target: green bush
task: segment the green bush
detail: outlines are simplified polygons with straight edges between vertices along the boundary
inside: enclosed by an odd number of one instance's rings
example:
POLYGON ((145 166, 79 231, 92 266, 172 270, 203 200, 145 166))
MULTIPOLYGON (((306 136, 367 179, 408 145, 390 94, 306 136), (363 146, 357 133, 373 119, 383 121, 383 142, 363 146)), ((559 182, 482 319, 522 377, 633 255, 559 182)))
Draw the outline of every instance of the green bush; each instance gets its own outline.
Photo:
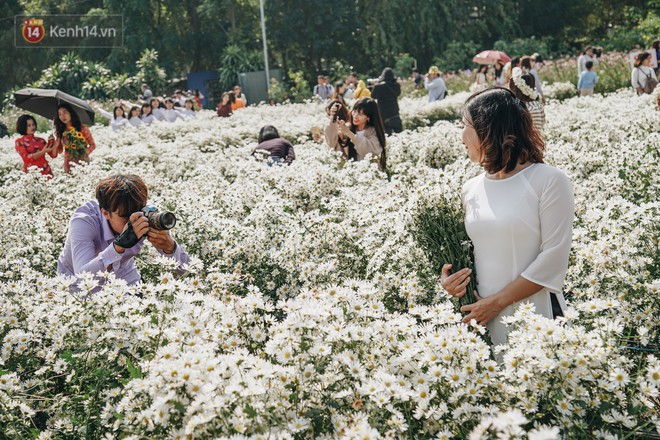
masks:
POLYGON ((111 72, 103 64, 85 61, 81 59, 72 53, 67 53, 56 63, 45 70, 39 80, 32 84, 34 88, 57 89, 75 96, 94 99, 102 99, 107 97, 107 91, 102 87, 98 87, 98 83, 103 81, 110 76, 111 72), (84 87, 88 81, 94 82, 94 87, 84 87))
POLYGON ((447 45, 447 47, 440 56, 435 58, 433 62, 443 71, 456 71, 468 68, 473 66, 472 58, 479 52, 479 48, 477 44, 472 41, 467 41, 463 42, 459 41, 453 41, 447 45))
POLYGON ((415 60, 410 54, 406 53, 400 53, 396 58, 395 62, 394 71, 395 75, 403 79, 407 78, 411 76, 411 70, 415 64, 415 60))
POLYGON ((502 51, 511 57, 529 55, 537 53, 545 58, 550 57, 552 53, 549 48, 548 39, 544 38, 538 39, 533 36, 529 38, 521 38, 510 40, 512 41, 500 40, 496 41, 493 48, 496 50, 502 51))
POLYGON ((243 47, 233 44, 226 46, 221 57, 220 62, 222 67, 219 70, 219 80, 220 86, 224 89, 228 89, 232 87, 236 84, 240 73, 260 70, 264 68, 262 54, 258 51, 251 51, 247 50, 243 47))
MULTIPOLYGON (((146 83, 155 94, 161 93, 166 87, 167 83, 167 79, 165 70, 159 66, 159 60, 158 51, 151 49, 145 49, 136 63, 137 72, 132 82, 131 86, 137 88, 136 92, 139 90, 142 83, 146 83)), ((121 88, 120 84, 114 85, 115 90, 120 90, 121 88)), ((116 77, 115 81, 119 81, 120 77, 116 77)))

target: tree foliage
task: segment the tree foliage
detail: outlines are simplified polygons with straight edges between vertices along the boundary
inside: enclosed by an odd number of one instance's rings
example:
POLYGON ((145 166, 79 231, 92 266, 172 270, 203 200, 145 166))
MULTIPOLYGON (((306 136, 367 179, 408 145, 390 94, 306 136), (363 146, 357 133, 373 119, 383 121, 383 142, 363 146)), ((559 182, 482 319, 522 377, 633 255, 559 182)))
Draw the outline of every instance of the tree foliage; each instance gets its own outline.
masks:
MULTIPOLYGON (((286 72, 301 72, 308 82, 319 72, 331 74, 352 70, 371 76, 377 76, 385 65, 394 66, 401 53, 409 54, 421 70, 436 62, 449 69, 469 66, 474 51, 498 47, 514 51, 539 43, 534 51, 548 55, 577 51, 587 44, 601 44, 607 49, 627 50, 636 43, 646 46, 660 33, 660 0, 460 0, 336 0, 330 4, 320 0, 264 0, 270 65, 286 72)), ((262 67, 259 0, 2 0, 2 26, 0 30, 0 58, 12 61, 11 68, 0 69, 0 92, 35 81, 44 69, 60 60, 68 49, 18 49, 14 47, 14 16, 18 14, 123 14, 124 40, 122 47, 111 49, 77 49, 75 55, 89 62, 100 62, 111 71, 137 78, 139 68, 136 63, 148 48, 159 53, 159 64, 169 78, 183 78, 189 71, 218 70, 227 84, 235 82, 235 73, 244 69, 262 67)), ((159 81, 157 74, 147 81, 159 81)))

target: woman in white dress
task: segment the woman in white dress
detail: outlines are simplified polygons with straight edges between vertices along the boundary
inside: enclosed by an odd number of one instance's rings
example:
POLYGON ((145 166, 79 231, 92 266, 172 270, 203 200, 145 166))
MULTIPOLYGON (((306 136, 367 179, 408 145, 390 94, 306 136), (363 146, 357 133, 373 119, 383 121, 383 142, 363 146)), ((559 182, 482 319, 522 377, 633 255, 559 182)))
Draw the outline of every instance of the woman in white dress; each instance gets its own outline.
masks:
MULTIPOLYGON (((507 89, 495 88, 474 94, 467 100, 463 114, 464 129, 462 138, 470 160, 483 166, 485 172, 464 184, 462 197, 466 213, 466 229, 474 245, 478 292, 476 303, 460 308, 466 315, 462 321, 468 323, 473 319, 486 326, 495 345, 506 343, 509 330, 501 321, 503 317, 513 314, 518 304, 522 302, 534 303, 537 313, 550 318, 560 315, 565 308, 562 287, 567 269, 571 244, 574 203, 570 183, 564 172, 543 163, 544 142, 532 122, 532 117, 524 104, 507 89)), ((442 270, 442 284, 446 291, 456 297, 464 296, 469 279, 470 269, 460 269, 453 273, 451 265, 445 264, 442 270)))

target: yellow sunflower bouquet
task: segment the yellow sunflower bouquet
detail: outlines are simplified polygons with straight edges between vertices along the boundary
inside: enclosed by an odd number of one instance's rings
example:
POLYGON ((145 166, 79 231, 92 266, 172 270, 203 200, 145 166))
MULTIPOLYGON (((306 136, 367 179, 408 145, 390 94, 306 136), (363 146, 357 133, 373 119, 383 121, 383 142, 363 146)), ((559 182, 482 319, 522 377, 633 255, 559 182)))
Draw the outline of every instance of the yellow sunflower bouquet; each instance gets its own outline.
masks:
POLYGON ((88 145, 86 140, 80 131, 77 131, 73 126, 63 133, 63 139, 64 147, 66 151, 73 160, 79 160, 85 158, 87 154, 88 145))

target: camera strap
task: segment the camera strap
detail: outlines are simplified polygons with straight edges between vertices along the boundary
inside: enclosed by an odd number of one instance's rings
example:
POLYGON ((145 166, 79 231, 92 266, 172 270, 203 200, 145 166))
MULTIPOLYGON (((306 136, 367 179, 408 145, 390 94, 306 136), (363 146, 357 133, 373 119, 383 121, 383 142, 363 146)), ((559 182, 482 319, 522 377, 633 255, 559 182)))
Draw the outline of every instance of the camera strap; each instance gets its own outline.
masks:
POLYGON ((132 224, 130 221, 127 224, 127 229, 115 238, 113 242, 114 244, 123 248, 130 248, 136 245, 140 241, 133 229, 132 224))

